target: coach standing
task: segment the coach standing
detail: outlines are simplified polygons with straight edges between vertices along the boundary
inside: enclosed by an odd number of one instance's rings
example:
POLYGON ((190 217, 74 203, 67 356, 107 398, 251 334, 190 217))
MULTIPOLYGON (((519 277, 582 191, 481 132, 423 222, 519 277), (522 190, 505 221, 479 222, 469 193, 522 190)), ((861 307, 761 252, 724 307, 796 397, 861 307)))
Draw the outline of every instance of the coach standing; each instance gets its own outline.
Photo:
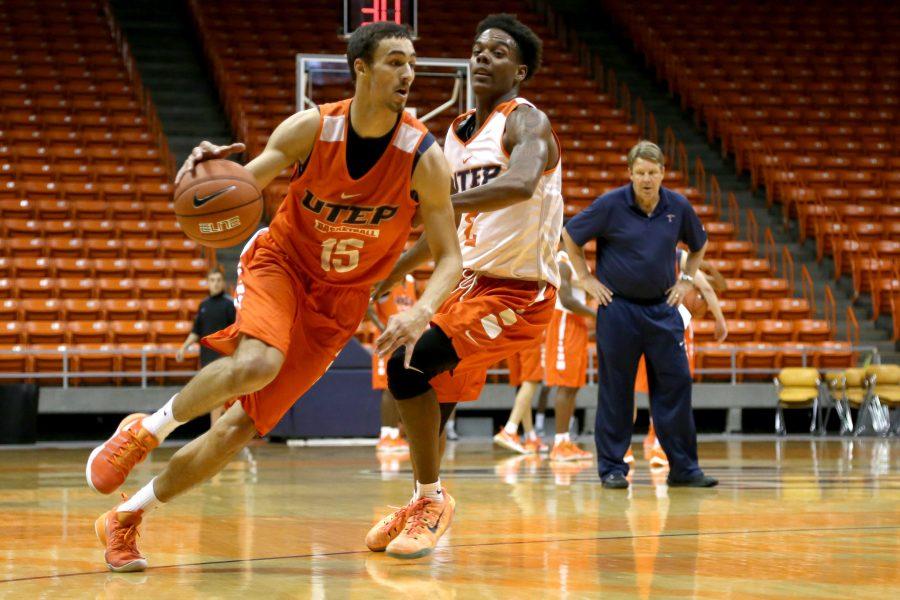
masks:
POLYGON ((696 435, 691 406, 691 378, 684 342, 685 323, 676 307, 688 291, 705 252, 707 236, 689 201, 682 195, 662 187, 666 159, 658 146, 643 140, 630 150, 627 157, 631 183, 602 195, 567 224, 562 236, 575 270, 587 292, 599 300, 596 335, 600 374, 595 436, 601 481, 605 488, 627 488, 628 465, 623 460, 631 441, 635 378, 641 353, 646 357, 652 416, 660 443, 670 460, 669 486, 712 487, 719 482, 704 475, 698 464, 696 435), (675 248, 680 241, 689 247, 687 262, 679 281, 675 282, 675 248), (595 238, 597 251, 596 278, 588 270, 582 245, 595 238))

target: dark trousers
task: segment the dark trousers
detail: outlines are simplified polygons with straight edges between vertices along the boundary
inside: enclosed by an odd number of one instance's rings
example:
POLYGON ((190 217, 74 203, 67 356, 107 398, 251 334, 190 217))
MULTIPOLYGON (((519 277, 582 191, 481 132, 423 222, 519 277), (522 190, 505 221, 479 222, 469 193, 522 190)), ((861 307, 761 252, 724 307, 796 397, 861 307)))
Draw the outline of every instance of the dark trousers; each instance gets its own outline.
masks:
POLYGON ((600 477, 616 472, 627 474, 629 469, 623 458, 630 445, 633 428, 634 384, 641 354, 645 355, 650 395, 650 410, 657 436, 669 460, 671 477, 676 478, 692 478, 702 473, 698 464, 695 428, 691 405, 691 377, 684 343, 684 324, 678 310, 664 302, 650 305, 637 304, 615 297, 609 306, 598 308, 596 323, 596 336, 599 364, 599 387, 595 434, 600 477))

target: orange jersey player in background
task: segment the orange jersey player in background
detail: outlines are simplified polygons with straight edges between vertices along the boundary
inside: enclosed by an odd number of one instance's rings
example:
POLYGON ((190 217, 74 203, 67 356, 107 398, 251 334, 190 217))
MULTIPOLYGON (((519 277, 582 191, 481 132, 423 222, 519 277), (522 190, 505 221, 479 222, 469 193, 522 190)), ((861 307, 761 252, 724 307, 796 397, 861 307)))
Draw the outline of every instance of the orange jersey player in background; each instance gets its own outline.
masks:
MULTIPOLYGON (((727 324, 716 294, 725 290, 725 280, 715 267, 706 261, 702 261, 693 281, 694 288, 702 297, 706 305, 712 313, 716 323, 715 334, 716 341, 723 342, 727 336, 727 324)), ((648 433, 643 442, 644 457, 654 469, 668 467, 668 459, 657 438, 651 418, 648 433)), ((694 316, 683 302, 677 307, 685 324, 685 350, 687 354, 689 367, 692 375, 695 367, 695 352, 692 319, 702 317, 702 313, 694 316)), ((649 389, 645 357, 641 356, 635 382, 635 392, 649 393, 649 389)), ((681 250, 676 250, 676 278, 680 274, 687 260, 687 253, 681 250)), ((630 448, 625 460, 630 463, 635 461, 630 448)), ((637 414, 637 404, 635 400, 634 419, 637 414)))
MULTIPOLYGON (((409 452, 408 444, 401 435, 401 425, 399 413, 396 407, 396 402, 387 389, 386 358, 379 356, 377 352, 372 353, 372 389, 382 391, 380 408, 381 424, 379 440, 376 446, 376 452, 381 453, 399 454, 409 452)), ((415 279, 408 274, 403 284, 394 288, 387 294, 372 299, 368 312, 369 318, 379 331, 383 332, 390 317, 406 310, 413 306, 416 300, 415 279)))
POLYGON ((534 429, 531 404, 544 376, 545 355, 544 350, 544 336, 540 335, 533 344, 519 351, 507 358, 509 369, 509 384, 517 389, 514 404, 507 422, 493 438, 493 442, 497 445, 520 454, 535 454, 548 451, 548 447, 541 442, 534 429), (523 429, 523 439, 517 434, 520 423, 523 429))
MULTIPOLYGON (((359 28, 348 40, 347 60, 355 86, 354 98, 305 110, 288 118, 275 129, 262 153, 245 166, 262 189, 290 165, 296 165, 288 193, 269 226, 252 237, 241 254, 236 293, 236 324, 203 339, 203 343, 225 355, 202 370, 154 415, 134 414, 125 419, 110 439, 91 453, 86 469, 89 486, 109 495, 123 483, 132 469, 177 426, 235 398, 239 398, 208 432, 179 449, 155 479, 98 519, 94 529, 106 550, 105 562, 112 571, 142 571, 148 563, 137 549, 138 527, 145 513, 216 474, 257 434, 265 435, 326 370, 366 315, 372 284, 386 276, 404 247, 416 214, 423 224, 435 263, 434 274, 416 305, 390 318, 385 333, 402 345, 414 344, 428 325, 431 316, 460 279, 461 260, 450 199, 450 172, 432 135, 403 109, 414 78, 415 52, 409 30, 392 23, 379 23, 359 28)), ((204 142, 191 153, 175 182, 198 162, 244 150, 242 144, 220 147, 204 142)))

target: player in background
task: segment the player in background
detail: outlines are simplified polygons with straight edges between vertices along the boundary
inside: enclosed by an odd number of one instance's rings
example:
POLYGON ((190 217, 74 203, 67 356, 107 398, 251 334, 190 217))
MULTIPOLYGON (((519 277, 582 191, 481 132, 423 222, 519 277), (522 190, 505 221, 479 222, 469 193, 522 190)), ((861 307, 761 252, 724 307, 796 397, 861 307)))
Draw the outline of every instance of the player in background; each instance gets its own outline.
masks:
MULTIPOLYGON (((460 280, 461 260, 450 199, 450 172, 433 135, 404 109, 414 77, 415 52, 409 30, 392 23, 379 23, 359 28, 348 40, 347 58, 355 88, 353 98, 308 109, 289 117, 274 130, 263 152, 246 165, 261 190, 286 168, 295 165, 288 193, 269 226, 252 237, 241 254, 236 292, 237 323, 202 340, 204 344, 227 356, 206 366, 154 415, 129 415, 109 440, 92 452, 85 471, 91 488, 106 494, 114 492, 141 461, 180 424, 238 398, 209 431, 178 450, 155 477, 128 500, 99 517, 94 528, 106 551, 106 564, 112 571, 142 571, 148 563, 137 549, 138 528, 146 512, 177 497, 221 470, 256 434, 265 435, 322 375, 364 319, 373 284, 388 275, 408 239, 414 218, 422 222, 435 264, 433 275, 415 306, 390 318, 384 335, 400 347, 414 345, 436 310, 460 280)), ((244 145, 216 146, 204 141, 189 156, 175 181, 201 161, 242 151, 244 145)))
MULTIPOLYGON (((380 354, 388 355, 388 382, 407 432, 416 487, 412 501, 388 515, 371 529, 365 541, 370 549, 408 558, 428 555, 452 521, 456 502, 442 489, 440 477, 439 433, 456 402, 478 398, 489 366, 535 343, 551 321, 559 276, 554 252, 561 232, 563 216, 561 150, 547 116, 518 94, 521 83, 535 74, 540 62, 542 43, 535 34, 512 15, 490 15, 478 25, 470 59, 476 108, 453 121, 443 149, 459 190, 451 197, 455 211, 462 219, 457 232, 463 253, 464 277, 457 289, 432 318, 432 326, 414 346, 393 352, 402 347, 388 331, 376 342, 380 354)), ((379 293, 392 287, 428 257, 427 234, 399 260, 393 271, 379 287, 379 293)))
POLYGON ((532 401, 543 380, 544 370, 544 340, 542 335, 535 344, 520 351, 507 358, 509 369, 509 384, 517 389, 514 405, 507 422, 493 438, 494 443, 506 449, 522 454, 533 454, 549 451, 548 447, 544 445, 535 432, 532 419, 532 401), (521 423, 524 435, 521 439, 518 434, 518 428, 521 423))
MULTIPOLYGON (((703 301, 693 314, 689 308, 688 297, 677 307, 685 324, 685 346, 691 375, 695 367, 695 351, 692 320, 703 316, 708 308, 712 313, 715 320, 715 340, 721 344, 728 336, 727 324, 716 294, 725 290, 727 286, 725 279, 713 265, 704 259, 697 271, 693 283, 696 293, 699 293, 703 301)), ((651 417, 648 432, 643 442, 644 456, 652 468, 663 468, 668 466, 668 459, 657 438, 651 417)), ((641 356, 635 383, 635 392, 649 393, 649 389, 645 358, 641 356)), ((676 278, 683 271, 687 260, 687 253, 679 249, 676 252, 676 278)), ((635 462, 630 446, 624 460, 629 463, 635 462)), ((634 421, 637 415, 637 400, 635 396, 634 421)))
POLYGON ((587 304, 587 295, 573 269, 567 253, 561 250, 557 255, 561 283, 552 322, 547 329, 545 371, 545 383, 548 387, 557 386, 554 402, 556 431, 550 461, 572 461, 591 460, 593 455, 579 447, 570 437, 570 421, 574 414, 577 392, 586 383, 588 331, 586 319, 595 317, 595 312, 587 304))
MULTIPOLYGON (((393 453, 404 453, 409 451, 409 445, 401 435, 401 424, 396 402, 387 390, 386 359, 373 352, 372 359, 372 383, 373 389, 382 391, 380 408, 381 424, 379 440, 376 446, 376 452, 393 453)), ((373 298, 368 311, 369 318, 379 331, 383 332, 390 317, 413 306, 416 299, 415 281, 412 275, 407 275, 403 284, 392 289, 389 293, 377 298, 373 298)))

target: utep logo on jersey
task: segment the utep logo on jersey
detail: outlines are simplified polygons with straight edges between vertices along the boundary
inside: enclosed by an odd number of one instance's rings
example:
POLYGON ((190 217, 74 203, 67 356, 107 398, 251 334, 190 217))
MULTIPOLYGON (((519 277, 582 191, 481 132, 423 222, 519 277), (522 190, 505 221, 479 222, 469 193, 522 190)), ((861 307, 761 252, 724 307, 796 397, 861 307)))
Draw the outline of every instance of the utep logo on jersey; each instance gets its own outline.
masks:
POLYGON ((399 210, 398 206, 392 205, 372 206, 341 204, 326 201, 316 197, 312 192, 308 191, 301 202, 303 208, 323 217, 326 222, 316 219, 315 228, 319 231, 325 233, 352 233, 374 238, 380 237, 380 230, 377 226, 393 218, 399 210), (365 227, 367 225, 375 227, 365 227))
POLYGON ((488 165, 473 168, 468 170, 458 171, 454 174, 457 192, 461 192, 471 188, 477 187, 485 184, 495 178, 500 174, 502 167, 498 165, 488 165))

